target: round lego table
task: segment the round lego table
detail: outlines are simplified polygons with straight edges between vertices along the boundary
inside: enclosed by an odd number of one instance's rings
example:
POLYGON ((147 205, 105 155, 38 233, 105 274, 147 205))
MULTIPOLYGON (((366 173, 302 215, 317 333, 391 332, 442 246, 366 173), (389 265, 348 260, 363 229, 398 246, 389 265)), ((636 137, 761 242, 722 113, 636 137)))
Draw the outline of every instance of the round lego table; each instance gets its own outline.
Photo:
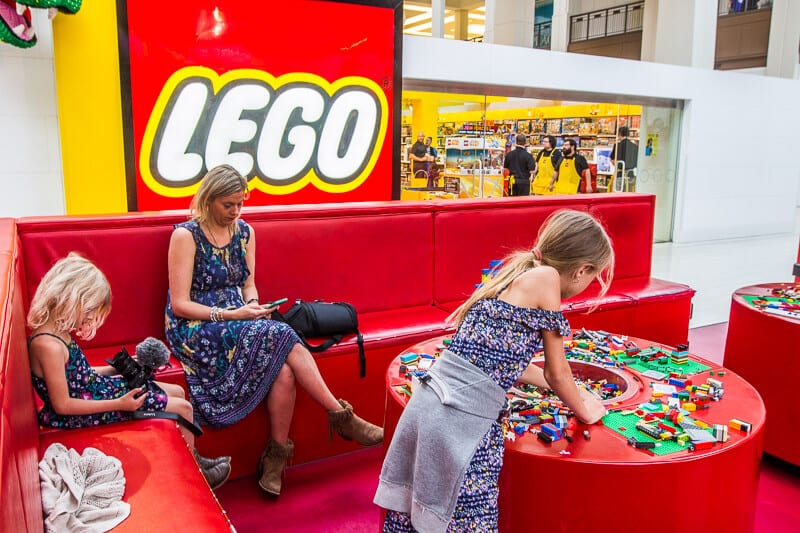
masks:
MULTIPOLYGON (((577 425, 570 443, 564 438, 548 444, 529 432, 512 441, 506 440, 504 463, 500 478, 499 511, 500 531, 584 531, 600 527, 621 531, 701 531, 750 532, 753 526, 765 414, 764 405, 755 389, 737 375, 691 354, 692 361, 709 366, 715 373, 714 378, 723 381, 724 395, 719 402, 710 402, 708 408, 692 413, 694 419, 710 424, 728 424, 732 418, 751 423, 750 433, 729 428, 727 442, 714 444, 710 449, 690 451, 686 448, 663 456, 629 445, 625 436, 604 425, 577 425), (588 429, 589 439, 582 436, 588 429)), ((604 375, 599 365, 570 361, 574 376, 605 378, 622 386, 623 395, 606 402, 618 414, 651 400, 651 379, 629 367, 615 368, 604 375)), ((385 443, 390 442, 400 416, 410 397, 402 388, 409 380, 400 374, 400 356, 411 353, 435 354, 446 337, 437 337, 410 347, 394 359, 387 370, 386 381, 388 398, 385 425, 385 443)), ((705 382, 711 375, 708 369, 693 376, 694 383, 705 382)), ((641 347, 664 346, 639 339, 630 339, 641 347)))
POLYGON ((796 465, 800 465, 800 413, 796 406, 794 397, 794 382, 800 371, 800 358, 797 353, 800 342, 800 319, 778 315, 765 311, 753 305, 753 297, 770 296, 775 288, 785 289, 795 285, 786 283, 772 283, 741 288, 733 292, 724 359, 724 364, 738 373, 755 387, 762 397, 769 414, 769 422, 765 430, 764 447, 765 452, 796 465))

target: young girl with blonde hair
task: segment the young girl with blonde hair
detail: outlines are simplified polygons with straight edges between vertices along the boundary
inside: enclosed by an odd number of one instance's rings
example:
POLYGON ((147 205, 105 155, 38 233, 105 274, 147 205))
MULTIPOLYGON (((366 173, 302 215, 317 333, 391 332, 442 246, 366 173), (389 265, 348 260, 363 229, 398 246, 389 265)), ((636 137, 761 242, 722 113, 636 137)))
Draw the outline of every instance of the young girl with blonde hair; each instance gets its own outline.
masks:
POLYGON ((600 298, 607 290, 612 278, 614 255, 610 239, 599 222, 584 212, 564 210, 552 214, 541 227, 536 244, 531 250, 510 255, 494 278, 484 283, 453 315, 457 328, 451 344, 416 388, 401 417, 382 468, 375 503, 387 509, 384 532, 433 531, 497 531, 498 480, 503 458, 502 414, 508 389, 519 381, 553 389, 583 423, 596 423, 606 412, 601 402, 588 392, 582 393, 575 384, 563 348, 563 337, 570 335, 570 327, 560 310, 561 300, 581 293, 595 279, 601 284, 600 298), (545 362, 543 370, 529 362, 541 341, 544 347, 545 362))
MULTIPOLYGON (((32 331, 28 344, 33 384, 44 405, 39 413, 40 425, 61 428, 76 428, 93 426, 132 419, 132 411, 164 411, 179 414, 189 421, 193 420, 193 409, 179 386, 153 381, 138 389, 130 389, 125 379, 111 366, 91 367, 81 349, 72 337, 72 331, 79 339, 92 340, 111 310, 111 291, 107 280, 101 271, 90 261, 72 252, 67 257, 60 260, 46 273, 39 285, 32 301, 28 316, 28 325, 32 331)), ((230 473, 229 458, 209 459, 194 453, 211 487, 216 488, 226 480, 230 473)), ((194 450, 194 435, 181 426, 182 434, 194 450)))

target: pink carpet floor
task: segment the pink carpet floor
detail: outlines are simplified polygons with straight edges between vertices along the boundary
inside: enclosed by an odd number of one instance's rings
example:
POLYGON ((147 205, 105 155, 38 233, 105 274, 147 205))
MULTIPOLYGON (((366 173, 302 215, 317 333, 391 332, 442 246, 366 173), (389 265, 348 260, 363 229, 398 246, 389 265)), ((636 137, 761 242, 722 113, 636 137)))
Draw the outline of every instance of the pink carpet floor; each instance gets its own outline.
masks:
MULTIPOLYGON (((382 458, 381 446, 287 469, 281 499, 273 500, 260 494, 255 478, 245 478, 230 482, 216 492, 238 533, 275 532, 375 533, 379 531, 380 511, 372 503, 382 458)), ((800 468, 767 456, 762 460, 754 533, 797 533, 800 529, 800 468)), ((690 351, 718 363, 722 363, 727 323, 690 330, 690 351)))

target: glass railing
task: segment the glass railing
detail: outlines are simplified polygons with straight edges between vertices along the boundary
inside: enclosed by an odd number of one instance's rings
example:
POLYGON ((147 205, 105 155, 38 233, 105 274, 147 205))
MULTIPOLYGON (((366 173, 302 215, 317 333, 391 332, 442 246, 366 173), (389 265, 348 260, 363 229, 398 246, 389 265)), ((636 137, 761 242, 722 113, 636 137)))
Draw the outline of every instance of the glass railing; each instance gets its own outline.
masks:
POLYGON ((644 9, 644 1, 624 5, 577 15, 570 17, 570 42, 575 42, 633 32, 642 30, 644 9))
POLYGON ((772 4, 772 0, 718 0, 718 16, 722 17, 723 16, 732 15, 752 11, 771 8, 772 4))
POLYGON ((551 49, 551 39, 552 23, 548 21, 546 22, 538 23, 534 25, 534 31, 533 48, 542 49, 551 49))

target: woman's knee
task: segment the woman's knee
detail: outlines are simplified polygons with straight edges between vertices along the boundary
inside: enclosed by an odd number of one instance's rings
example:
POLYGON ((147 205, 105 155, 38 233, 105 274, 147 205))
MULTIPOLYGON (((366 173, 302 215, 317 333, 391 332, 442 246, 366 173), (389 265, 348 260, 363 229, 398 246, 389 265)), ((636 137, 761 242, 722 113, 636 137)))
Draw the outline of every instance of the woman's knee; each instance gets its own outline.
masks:
POLYGON ((186 399, 186 395, 184 389, 178 385, 169 383, 155 382, 170 397, 182 399, 186 399))
POLYGON ((293 388, 295 385, 295 376, 293 371, 288 364, 284 364, 281 368, 276 378, 275 383, 286 388, 293 388))
POLYGON ((178 414, 191 421, 193 418, 193 408, 190 402, 181 398, 169 397, 167 402, 166 411, 178 414))

